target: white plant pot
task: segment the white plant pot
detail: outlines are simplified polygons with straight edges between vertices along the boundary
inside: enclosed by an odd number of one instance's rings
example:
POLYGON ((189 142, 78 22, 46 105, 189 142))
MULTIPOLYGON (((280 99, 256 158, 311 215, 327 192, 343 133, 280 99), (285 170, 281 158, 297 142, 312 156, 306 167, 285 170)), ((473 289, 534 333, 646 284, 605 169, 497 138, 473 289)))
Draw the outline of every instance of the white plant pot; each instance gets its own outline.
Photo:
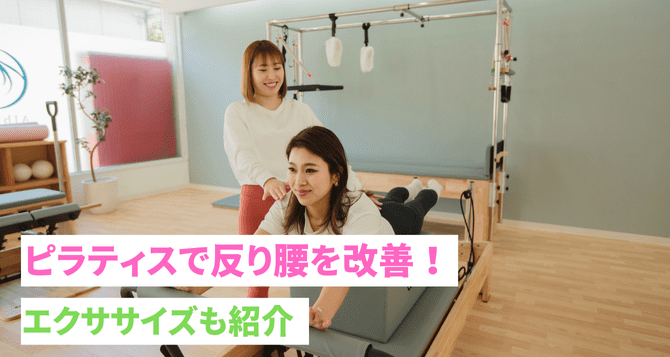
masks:
POLYGON ((94 214, 100 214, 112 212, 116 209, 116 205, 118 201, 118 182, 116 177, 98 177, 96 183, 91 179, 82 180, 86 202, 87 205, 92 204, 101 203, 102 206, 90 209, 90 212, 94 214))

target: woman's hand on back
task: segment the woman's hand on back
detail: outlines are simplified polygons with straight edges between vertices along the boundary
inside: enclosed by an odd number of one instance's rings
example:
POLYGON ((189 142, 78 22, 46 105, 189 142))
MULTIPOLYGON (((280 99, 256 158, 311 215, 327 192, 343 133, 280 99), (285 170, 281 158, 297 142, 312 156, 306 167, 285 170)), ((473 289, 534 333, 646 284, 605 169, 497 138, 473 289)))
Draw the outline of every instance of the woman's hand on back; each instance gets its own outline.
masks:
POLYGON ((274 178, 270 178, 263 184, 264 192, 262 199, 265 200, 269 196, 273 197, 276 200, 281 200, 285 196, 289 189, 288 183, 280 181, 274 178))
POLYGON ((377 207, 380 211, 383 204, 377 199, 383 199, 384 197, 373 193, 372 191, 364 191, 366 194, 372 201, 377 207))

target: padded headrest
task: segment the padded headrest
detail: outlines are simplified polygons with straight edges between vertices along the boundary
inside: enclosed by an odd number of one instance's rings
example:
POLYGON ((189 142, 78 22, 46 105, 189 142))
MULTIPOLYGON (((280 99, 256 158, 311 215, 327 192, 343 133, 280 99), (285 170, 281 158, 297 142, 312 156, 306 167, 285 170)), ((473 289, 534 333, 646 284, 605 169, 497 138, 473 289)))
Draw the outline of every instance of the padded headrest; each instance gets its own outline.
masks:
POLYGON ((360 61, 361 71, 364 73, 370 72, 373 68, 374 64, 374 49, 370 46, 365 46, 361 48, 360 61))
POLYGON ((338 67, 340 66, 343 49, 341 40, 336 37, 332 37, 325 42, 326 46, 326 52, 328 63, 331 67, 338 67))

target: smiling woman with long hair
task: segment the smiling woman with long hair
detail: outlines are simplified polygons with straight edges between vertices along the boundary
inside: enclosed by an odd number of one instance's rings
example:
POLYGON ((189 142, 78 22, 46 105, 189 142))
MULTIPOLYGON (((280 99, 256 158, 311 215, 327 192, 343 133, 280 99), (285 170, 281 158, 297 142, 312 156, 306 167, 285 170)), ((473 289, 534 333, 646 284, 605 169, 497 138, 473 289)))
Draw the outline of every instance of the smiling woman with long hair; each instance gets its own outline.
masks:
MULTIPOLYGON (((283 199, 275 202, 259 227, 255 234, 314 234, 325 235, 332 234, 365 235, 419 234, 425 213, 435 205, 442 187, 435 181, 429 182, 429 189, 423 189, 420 180, 414 180, 409 186, 393 188, 382 201, 381 213, 372 201, 365 198, 363 193, 349 191, 346 187, 348 175, 346 154, 340 141, 333 132, 323 127, 311 127, 303 130, 291 139, 286 149, 286 155, 288 159, 288 181, 291 192, 283 199), (414 198, 410 203, 404 203, 410 196, 414 198)), ((310 309, 310 325, 323 330, 327 329, 348 292, 349 287, 324 287, 318 299, 310 309)))
POLYGON ((346 186, 348 175, 346 154, 340 141, 332 131, 323 127, 310 127, 303 130, 291 139, 285 151, 288 161, 288 182, 291 192, 285 198, 274 203, 255 234, 324 234, 371 235, 419 234, 425 214, 435 205, 442 187, 433 180, 428 182, 429 189, 423 189, 421 182, 415 179, 409 186, 393 188, 382 201, 381 213, 370 199, 360 199, 366 195, 361 192, 351 192, 346 186), (404 203, 409 198, 413 198, 411 202, 404 203))
POLYGON ((393 230, 389 222, 382 218, 379 211, 371 200, 361 198, 366 196, 361 192, 352 192, 347 189, 348 167, 345 151, 337 136, 331 131, 323 127, 311 127, 303 130, 291 139, 286 149, 286 155, 288 159, 288 182, 291 192, 285 199, 275 202, 255 234, 379 234, 394 235, 393 230))

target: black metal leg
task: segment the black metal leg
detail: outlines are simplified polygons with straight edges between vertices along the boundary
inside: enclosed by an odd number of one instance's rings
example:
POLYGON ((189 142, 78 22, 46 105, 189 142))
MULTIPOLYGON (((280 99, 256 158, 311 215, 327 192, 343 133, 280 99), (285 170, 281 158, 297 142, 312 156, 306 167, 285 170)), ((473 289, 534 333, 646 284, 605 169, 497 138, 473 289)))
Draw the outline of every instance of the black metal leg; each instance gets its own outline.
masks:
POLYGON ((285 353, 288 349, 287 347, 279 345, 265 345, 263 349, 262 357, 285 357, 285 353), (273 356, 273 354, 276 350, 277 354, 273 356))
POLYGON ((53 225, 48 225, 46 230, 46 234, 49 235, 53 235, 57 229, 57 228, 56 224, 51 224, 53 225))
POLYGON ((165 345, 161 345, 160 347, 160 351, 163 355, 163 356, 167 357, 171 357, 167 348, 165 345))
POLYGON ((160 347, 160 351, 164 356, 169 357, 184 357, 184 356, 180 349, 177 345, 163 345, 160 347))
POLYGON ((274 350, 274 346, 266 345, 265 345, 263 349, 263 353, 262 356, 265 357, 272 357, 272 351, 274 350))

